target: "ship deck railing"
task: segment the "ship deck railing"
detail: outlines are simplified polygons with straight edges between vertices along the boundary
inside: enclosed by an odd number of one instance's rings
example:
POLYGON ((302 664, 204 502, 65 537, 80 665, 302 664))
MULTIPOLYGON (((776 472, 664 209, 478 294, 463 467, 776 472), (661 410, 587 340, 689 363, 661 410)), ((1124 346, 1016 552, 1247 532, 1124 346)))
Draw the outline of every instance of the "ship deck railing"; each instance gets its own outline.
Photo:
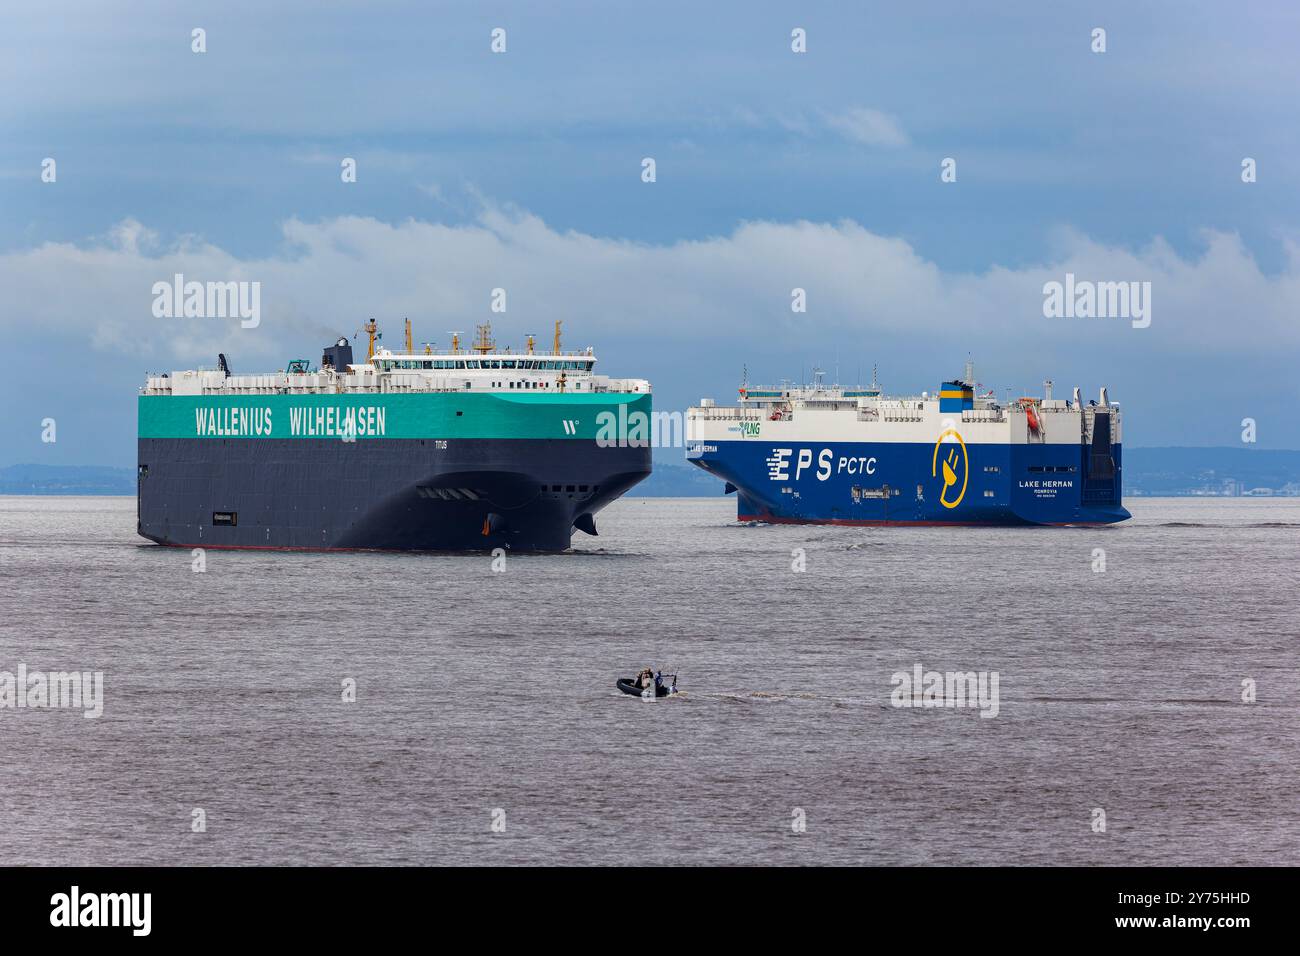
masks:
POLYGON ((691 417, 697 419, 720 421, 749 420, 762 420, 766 417, 763 410, 755 408, 746 408, 731 406, 703 406, 690 408, 691 417))
POLYGON ((173 378, 151 375, 139 392, 144 395, 193 395, 222 396, 284 395, 449 393, 479 392, 562 395, 566 393, 597 394, 652 393, 651 383, 638 379, 616 379, 603 376, 575 376, 568 379, 565 388, 560 388, 555 379, 548 379, 548 388, 512 389, 494 386, 480 376, 468 379, 461 377, 430 377, 403 375, 357 376, 325 376, 318 372, 300 376, 272 373, 264 375, 235 377, 221 382, 203 384, 195 391, 173 389, 173 378), (466 380, 474 383, 465 388, 466 380))

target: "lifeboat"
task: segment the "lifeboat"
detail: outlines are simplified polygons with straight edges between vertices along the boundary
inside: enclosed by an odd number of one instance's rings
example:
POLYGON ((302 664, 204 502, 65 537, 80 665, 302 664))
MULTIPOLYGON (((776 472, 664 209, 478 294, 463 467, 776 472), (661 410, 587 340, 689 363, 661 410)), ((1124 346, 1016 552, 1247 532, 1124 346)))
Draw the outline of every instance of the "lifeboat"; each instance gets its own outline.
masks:
POLYGON ((1035 400, 1030 398, 1020 398, 1020 404, 1024 409, 1026 414, 1029 428, 1033 433, 1037 434, 1042 430, 1035 406, 1035 400))

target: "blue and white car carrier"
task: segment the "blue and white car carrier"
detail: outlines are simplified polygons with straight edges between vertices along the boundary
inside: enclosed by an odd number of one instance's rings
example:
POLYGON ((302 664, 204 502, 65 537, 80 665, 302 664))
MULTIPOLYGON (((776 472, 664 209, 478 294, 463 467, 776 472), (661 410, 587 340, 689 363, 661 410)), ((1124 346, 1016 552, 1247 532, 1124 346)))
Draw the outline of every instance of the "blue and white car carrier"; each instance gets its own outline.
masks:
POLYGON ((1071 400, 1053 399, 1049 380, 1043 397, 997 403, 990 391, 978 397, 969 365, 964 379, 943 383, 937 395, 899 398, 884 396, 875 381, 868 387, 741 388, 739 406, 721 407, 706 399, 687 413, 687 459, 726 482, 726 492, 736 491, 738 520, 851 525, 1092 525, 1123 521, 1131 515, 1122 505, 1122 431, 1120 409, 1101 387, 1098 400, 1082 401, 1077 387, 1071 400))

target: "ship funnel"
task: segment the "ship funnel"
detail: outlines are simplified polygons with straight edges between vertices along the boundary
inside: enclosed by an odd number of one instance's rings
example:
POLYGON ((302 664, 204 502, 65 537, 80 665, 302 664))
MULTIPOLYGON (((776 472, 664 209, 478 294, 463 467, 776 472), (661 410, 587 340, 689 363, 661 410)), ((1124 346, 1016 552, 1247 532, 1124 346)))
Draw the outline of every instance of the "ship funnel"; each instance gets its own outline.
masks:
POLYGON ((1048 401, 1052 400, 1052 395, 1053 381, 1049 379, 1044 381, 1044 400, 1048 401))
POLYGON ((321 362, 322 367, 331 367, 341 374, 347 374, 348 366, 353 363, 352 349, 349 340, 345 337, 340 337, 333 345, 324 349, 321 362))
POLYGON ((1108 389, 1103 385, 1100 390, 1100 398, 1099 405, 1102 407, 1109 407, 1108 394, 1108 389))
POLYGON ((1073 405, 1076 409, 1081 407, 1081 391, 1079 387, 1073 387, 1073 405))

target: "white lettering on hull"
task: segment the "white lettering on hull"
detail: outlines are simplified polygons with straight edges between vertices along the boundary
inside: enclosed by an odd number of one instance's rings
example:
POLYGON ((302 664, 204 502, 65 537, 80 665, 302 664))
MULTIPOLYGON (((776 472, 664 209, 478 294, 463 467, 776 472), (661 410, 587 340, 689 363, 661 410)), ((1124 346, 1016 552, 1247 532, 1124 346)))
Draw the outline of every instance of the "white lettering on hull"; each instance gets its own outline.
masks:
MULTIPOLYGON (((382 406, 290 407, 289 412, 289 437, 384 437, 386 433, 386 408, 382 406)), ((195 409, 195 436, 200 437, 273 437, 273 417, 271 407, 227 407, 202 407, 195 409)))

